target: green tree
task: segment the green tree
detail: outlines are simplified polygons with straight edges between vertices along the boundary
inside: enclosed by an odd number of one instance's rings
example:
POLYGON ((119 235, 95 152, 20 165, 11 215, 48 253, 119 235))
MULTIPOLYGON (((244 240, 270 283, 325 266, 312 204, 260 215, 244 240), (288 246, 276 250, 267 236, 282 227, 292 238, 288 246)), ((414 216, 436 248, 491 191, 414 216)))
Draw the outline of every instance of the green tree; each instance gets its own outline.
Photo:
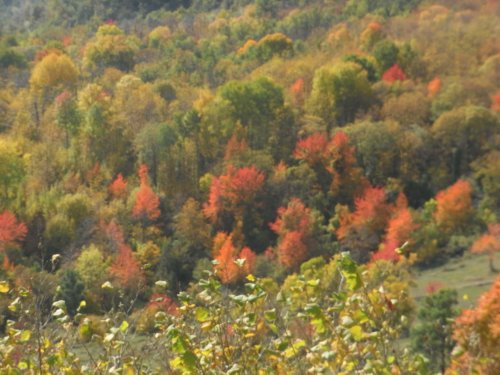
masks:
POLYGON ((426 297, 418 314, 419 324, 411 331, 412 343, 415 350, 424 354, 430 361, 431 368, 435 371, 445 372, 450 360, 450 354, 455 344, 452 338, 453 328, 453 321, 458 313, 456 309, 457 303, 457 294, 456 290, 444 289, 426 297))
POLYGON ((314 76, 313 87, 309 103, 309 111, 314 115, 320 116, 330 129, 334 124, 343 125, 354 120, 358 112, 368 109, 373 100, 371 87, 367 77, 367 73, 360 65, 350 62, 336 64, 333 68, 328 67, 324 67, 317 70, 314 76))
POLYGON ((17 195, 19 187, 26 174, 26 169, 25 161, 21 152, 17 148, 17 144, 10 139, 0 138, 0 201, 4 207, 17 195))
POLYGON ((84 290, 85 288, 80 276, 75 270, 70 269, 66 269, 62 274, 59 281, 59 287, 58 297, 64 300, 66 304, 67 310, 70 316, 74 316, 79 306, 81 301, 84 300, 84 290))
POLYGON ((440 155, 447 168, 452 171, 452 179, 455 180, 463 174, 470 171, 470 163, 479 157, 488 147, 488 145, 492 146, 495 136, 500 130, 500 123, 497 117, 490 111, 483 107, 475 106, 464 106, 444 113, 436 120, 432 127, 432 132, 437 142, 440 146, 440 155))

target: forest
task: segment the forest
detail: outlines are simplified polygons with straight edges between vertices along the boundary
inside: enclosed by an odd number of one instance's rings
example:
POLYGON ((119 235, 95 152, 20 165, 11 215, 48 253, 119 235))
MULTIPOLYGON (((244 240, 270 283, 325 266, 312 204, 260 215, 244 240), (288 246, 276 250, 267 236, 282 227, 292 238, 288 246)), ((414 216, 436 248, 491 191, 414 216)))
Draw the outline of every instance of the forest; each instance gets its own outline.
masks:
POLYGON ((46 0, 0 0, 0 374, 33 374, 500 374, 500 261, 494 261, 500 245, 500 3, 495 0, 46 0), (460 278, 471 279, 475 294, 468 296, 451 283, 430 282, 416 294, 421 274, 453 270, 458 261, 460 278), (477 260, 484 266, 470 271, 477 260))

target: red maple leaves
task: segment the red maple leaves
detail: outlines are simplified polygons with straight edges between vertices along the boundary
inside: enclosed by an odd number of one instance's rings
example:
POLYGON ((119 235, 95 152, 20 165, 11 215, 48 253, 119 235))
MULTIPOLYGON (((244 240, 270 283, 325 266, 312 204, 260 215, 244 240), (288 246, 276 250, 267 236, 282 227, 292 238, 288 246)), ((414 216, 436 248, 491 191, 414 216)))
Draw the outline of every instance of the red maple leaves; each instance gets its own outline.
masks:
POLYGON ((27 232, 27 228, 25 224, 18 221, 15 215, 7 210, 0 214, 0 251, 4 251, 8 246, 16 245, 25 238, 27 232))
POLYGON ((475 253, 487 253, 489 257, 490 263, 490 267, 491 271, 495 272, 496 270, 493 263, 494 259, 494 253, 500 251, 500 223, 497 223, 488 225, 488 231, 475 241, 471 247, 471 251, 475 253))
POLYGON ((160 202, 158 197, 149 185, 148 176, 148 168, 145 164, 141 165, 139 170, 140 182, 140 187, 137 193, 135 199, 135 203, 132 212, 134 217, 140 219, 147 219, 152 221, 157 219, 161 213, 159 208, 160 202))
POLYGON ((289 203, 287 207, 282 207, 278 209, 278 217, 275 222, 270 224, 271 229, 279 235, 277 249, 278 257, 278 261, 288 269, 292 269, 297 267, 307 258, 312 237, 312 223, 313 223, 311 210, 304 205, 298 198, 294 198, 289 203))
POLYGON ((131 248, 126 244, 122 228, 114 221, 113 221, 105 227, 106 234, 111 241, 117 252, 117 255, 114 260, 109 269, 109 272, 121 287, 128 289, 135 289, 144 284, 144 273, 135 257, 131 248))
POLYGON ((437 207, 434 216, 439 227, 445 231, 450 231, 462 227, 465 223, 471 212, 472 206, 472 202, 471 197, 472 189, 469 183, 464 180, 458 180, 455 184, 444 190, 439 192, 436 196, 437 207))
POLYGON ((205 216, 215 223, 222 210, 232 211, 237 214, 244 206, 252 202, 263 185, 265 178, 264 174, 254 166, 239 168, 229 165, 225 174, 218 177, 213 177, 211 183, 208 202, 204 204, 203 211, 205 216))
POLYGON ((122 174, 120 172, 116 178, 111 184, 109 187, 109 191, 114 198, 123 198, 126 196, 127 192, 127 186, 128 184, 126 180, 124 179, 122 174))
POLYGON ((223 283, 228 284, 238 282, 245 276, 252 272, 255 262, 256 254, 246 246, 240 251, 234 246, 232 236, 222 232, 219 232, 214 240, 214 259, 218 262, 214 268, 217 275, 223 283), (241 267, 235 262, 239 259, 245 260, 244 261, 241 267))
POLYGON ((407 79, 407 77, 405 73, 398 64, 395 64, 387 70, 382 76, 382 79, 387 82, 392 83, 396 81, 403 81, 407 79))
POLYGON ((380 259, 393 261, 397 261, 400 259, 400 255, 396 251, 396 249, 410 239, 411 234, 417 227, 413 220, 411 213, 407 205, 407 199, 401 192, 397 200, 395 209, 387 225, 385 239, 377 252, 372 255, 372 260, 380 260, 380 259))

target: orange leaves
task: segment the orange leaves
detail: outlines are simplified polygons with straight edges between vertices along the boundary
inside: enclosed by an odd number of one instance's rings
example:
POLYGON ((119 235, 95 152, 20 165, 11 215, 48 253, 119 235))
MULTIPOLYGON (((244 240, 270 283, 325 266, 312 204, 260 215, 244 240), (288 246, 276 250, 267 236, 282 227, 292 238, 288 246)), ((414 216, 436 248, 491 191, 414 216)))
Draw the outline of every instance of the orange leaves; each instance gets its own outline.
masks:
POLYGON ((436 196, 437 206, 434 216, 439 227, 445 231, 450 231, 464 226, 472 210, 472 204, 471 197, 472 189, 469 183, 464 180, 459 180, 447 189, 439 192, 436 196))
POLYGON ((255 262, 256 254, 247 247, 243 248, 238 254, 238 252, 233 243, 232 236, 222 232, 219 232, 214 240, 214 259, 219 263, 214 266, 217 275, 223 283, 228 284, 238 282, 246 275, 250 274, 253 270, 255 262), (242 268, 234 262, 238 259, 245 259, 242 268))
POLYGON ((298 231, 292 231, 286 233, 281 240, 278 247, 278 261, 288 269, 292 269, 298 267, 302 262, 306 260, 308 251, 303 239, 304 234, 298 231))
POLYGON ((224 194, 225 197, 229 200, 232 205, 237 205, 251 202, 264 183, 264 174, 258 170, 255 166, 239 168, 239 170, 229 165, 226 175, 221 176, 220 179, 224 194))
POLYGON ((303 160, 311 166, 317 163, 321 163, 325 162, 328 158, 328 139, 324 133, 315 133, 303 139, 298 141, 294 153, 294 157, 299 160, 303 160))
POLYGON ((275 222, 270 224, 271 229, 279 235, 282 236, 291 231, 301 231, 308 235, 310 234, 311 218, 311 210, 304 205, 301 200, 297 198, 293 198, 289 203, 287 207, 280 207, 278 210, 278 217, 275 222))
POLYGON ((299 78, 291 85, 290 90, 294 99, 296 103, 300 104, 303 103, 304 99, 304 95, 305 91, 304 86, 304 80, 303 78, 299 78))
POLYGON ((488 231, 484 234, 477 240, 476 240, 472 246, 471 251, 475 253, 492 253, 500 250, 500 224, 498 223, 488 225, 488 231))
POLYGON ((223 209, 230 211, 240 211, 244 205, 251 203, 263 185, 265 178, 264 174, 258 170, 255 166, 239 168, 229 165, 226 173, 218 178, 213 176, 211 183, 208 202, 203 206, 203 212, 207 218, 215 222, 223 209))
POLYGON ((122 174, 120 172, 116 178, 111 184, 109 187, 109 191, 114 198, 125 198, 127 191, 127 186, 128 184, 126 180, 124 179, 122 174))
POLYGON ((130 247, 126 244, 122 228, 114 221, 113 221, 105 227, 106 233, 113 244, 117 251, 117 255, 114 260, 109 269, 109 273, 113 276, 120 286, 124 288, 131 289, 137 288, 144 283, 144 275, 142 270, 130 247))
POLYGON ((435 97, 440 90, 441 88, 441 79, 438 77, 436 77, 428 83, 427 87, 428 97, 431 98, 435 97))
POLYGON ((498 349, 500 346, 500 277, 497 277, 490 290, 483 294, 479 300, 476 308, 469 310, 464 310, 455 323, 454 338, 457 342, 465 351, 456 361, 453 367, 466 369, 475 373, 494 374, 500 373, 500 353, 498 349))
POLYGON ((0 214, 0 251, 4 251, 7 246, 11 246, 18 243, 24 239, 27 233, 27 228, 25 224, 18 221, 15 215, 7 210, 0 214))
POLYGON ((390 206, 386 202, 384 188, 375 188, 370 186, 365 189, 364 195, 355 199, 355 210, 353 213, 347 214, 348 216, 341 219, 341 225, 337 230, 337 235, 339 239, 345 238, 351 227, 356 227, 365 226, 375 232, 382 230, 385 226, 390 212, 390 206))
POLYGON ((279 262, 289 269, 297 268, 303 261, 307 259, 308 251, 308 245, 311 241, 312 231, 312 223, 311 210, 304 205, 298 198, 294 198, 289 203, 287 207, 282 207, 278 209, 278 217, 275 222, 270 224, 271 229, 279 235, 277 250, 279 262))
POLYGON ((329 141, 324 133, 315 133, 303 139, 298 141, 293 155, 296 159, 305 161, 313 169, 321 168, 332 177, 329 188, 335 197, 342 201, 349 201, 353 195, 363 188, 364 182, 360 168, 356 168, 355 148, 349 144, 349 137, 343 131, 338 131, 329 141))
POLYGON ((410 239, 411 234, 417 227, 407 206, 406 198, 401 192, 396 203, 396 208, 392 215, 392 216, 387 225, 385 239, 379 250, 372 256, 372 260, 377 260, 381 259, 395 261, 399 260, 400 256, 396 253, 396 249, 410 239))
POLYGON ((304 88, 304 79, 302 78, 300 78, 296 80, 291 87, 291 90, 293 94, 298 95, 303 92, 304 88))
POLYGON ((204 204, 203 208, 203 212, 205 216, 213 222, 215 222, 223 208, 222 197, 222 190, 219 178, 215 177, 212 177, 209 194, 208 201, 204 204))
POLYGON ((493 96, 492 94, 491 101, 492 101, 491 108, 494 111, 500 111, 500 92, 496 92, 493 96))
POLYGON ((396 81, 403 81, 407 79, 405 72, 400 68, 398 64, 395 64, 391 67, 383 74, 382 79, 387 82, 392 83, 396 81))
POLYGON ((495 273, 496 270, 493 263, 494 253, 500 251, 500 224, 498 223, 488 225, 488 231, 473 243, 471 250, 474 253, 488 253, 490 260, 490 270, 495 273))
POLYGON ((146 165, 141 165, 139 171, 140 181, 141 179, 140 188, 136 194, 135 203, 132 212, 134 217, 140 219, 147 219, 152 221, 157 219, 160 215, 160 211, 159 207, 160 203, 158 196, 154 192, 149 185, 148 178, 147 174, 148 170, 146 165))
POLYGON ((164 294, 154 293, 151 297, 148 306, 153 308, 157 311, 162 311, 170 315, 178 316, 179 314, 178 306, 176 304, 171 298, 164 294))

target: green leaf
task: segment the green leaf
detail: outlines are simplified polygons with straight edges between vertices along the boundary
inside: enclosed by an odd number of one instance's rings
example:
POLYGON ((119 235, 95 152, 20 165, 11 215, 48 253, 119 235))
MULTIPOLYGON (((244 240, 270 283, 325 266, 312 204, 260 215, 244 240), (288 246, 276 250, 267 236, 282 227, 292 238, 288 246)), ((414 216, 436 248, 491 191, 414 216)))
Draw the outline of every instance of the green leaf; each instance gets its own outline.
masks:
POLYGON ((187 351, 181 355, 182 360, 183 362, 187 367, 192 369, 196 367, 197 359, 196 355, 192 352, 191 351, 187 351))
POLYGON ((202 322, 202 323, 208 320, 209 320, 210 315, 208 309, 201 307, 197 307, 195 313, 195 317, 198 322, 202 322))
POLYGON ((350 257, 348 253, 342 253, 342 257, 339 262, 340 268, 343 276, 345 277, 347 286, 349 290, 354 291, 358 289, 363 285, 361 278, 359 274, 357 265, 350 257))
POLYGON ((304 309, 307 314, 311 317, 316 318, 318 318, 322 316, 322 311, 318 304, 307 304, 304 309))
POLYGON ((315 319, 311 320, 311 323, 314 327, 316 331, 316 333, 320 334, 325 333, 326 329, 324 322, 325 321, 321 318, 317 318, 319 319, 315 319))
POLYGON ((18 363, 18 368, 21 370, 26 370, 28 368, 28 364, 26 362, 22 361, 18 363))
POLYGON ((276 320, 276 310, 274 309, 270 310, 268 310, 264 312, 264 316, 267 322, 272 322, 276 320))

